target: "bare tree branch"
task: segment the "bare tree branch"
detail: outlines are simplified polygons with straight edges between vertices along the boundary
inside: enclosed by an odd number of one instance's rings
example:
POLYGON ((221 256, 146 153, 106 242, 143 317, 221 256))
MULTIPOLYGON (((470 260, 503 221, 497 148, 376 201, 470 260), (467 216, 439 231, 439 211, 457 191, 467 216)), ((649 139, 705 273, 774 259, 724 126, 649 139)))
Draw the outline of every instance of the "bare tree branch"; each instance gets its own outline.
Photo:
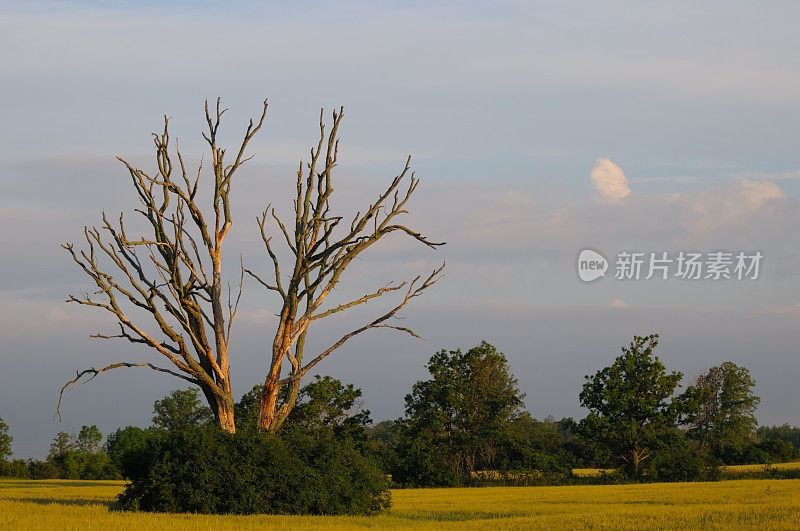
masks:
POLYGON ((242 263, 238 293, 234 301, 229 287, 227 303, 223 302, 222 246, 232 224, 229 196, 233 175, 250 157, 245 155, 249 143, 264 123, 268 106, 265 100, 259 119, 250 120, 232 163, 225 163, 225 150, 217 145, 217 134, 223 113, 218 98, 215 110, 211 111, 206 101, 205 114, 208 129, 203 135, 211 151, 211 173, 213 180, 211 208, 201 208, 196 200, 203 164, 201 159, 195 179, 190 178, 180 150, 174 149, 179 165, 173 166, 169 132, 169 121, 165 116, 163 132, 153 134, 157 170, 149 173, 118 157, 127 170, 140 204, 135 211, 143 218, 149 234, 129 238, 122 214, 114 225, 103 212, 101 229, 85 227, 84 234, 88 248, 77 252, 70 242, 63 245, 74 261, 94 282, 97 290, 80 298, 71 296, 68 301, 102 309, 114 315, 120 327, 120 333, 115 335, 94 334, 95 339, 123 338, 130 342, 149 346, 168 359, 177 370, 162 369, 150 364, 113 364, 102 370, 88 369, 64 387, 76 382, 85 374, 92 374, 91 380, 100 372, 122 366, 145 366, 177 376, 200 386, 210 405, 220 426, 229 431, 235 431, 228 354, 230 334, 242 292, 244 268, 242 263), (141 309, 166 340, 151 335, 129 315, 129 308, 141 309))
POLYGON ((352 337, 370 328, 392 328, 419 337, 413 330, 385 322, 410 301, 436 282, 442 268, 437 269, 424 283, 418 285, 419 277, 410 283, 395 284, 390 283, 371 293, 325 310, 323 304, 340 280, 342 274, 359 255, 388 234, 399 232, 433 249, 444 244, 437 242, 399 222, 400 216, 408 213, 407 204, 420 182, 411 170, 411 156, 407 159, 401 172, 366 210, 357 212, 347 229, 341 227, 342 216, 331 215, 330 202, 333 193, 332 174, 338 162, 338 130, 344 113, 341 108, 334 111, 330 131, 326 131, 323 112, 320 113, 319 139, 310 152, 310 158, 305 164, 301 161, 296 176, 296 194, 293 200, 294 220, 281 220, 269 205, 257 219, 264 245, 273 267, 274 281, 268 280, 248 269, 244 270, 269 291, 275 291, 281 296, 282 306, 269 360, 269 368, 261 401, 259 427, 275 430, 291 409, 298 393, 295 384, 310 369, 352 337), (309 325, 313 322, 350 309, 406 287, 408 291, 400 304, 363 327, 347 334, 304 366, 302 353, 309 325), (272 217, 280 233, 294 256, 294 261, 287 267, 282 267, 274 250, 266 228, 267 215, 272 217), (290 384, 288 397, 277 411, 277 397, 280 386, 290 384), (279 375, 285 359, 289 361, 290 375, 284 378, 279 375))
POLYGON ((61 388, 56 412, 59 422, 61 422, 61 414, 60 409, 62 402, 63 394, 71 385, 76 386, 82 385, 92 380, 99 374, 116 368, 125 367, 148 367, 155 371, 167 373, 195 384, 199 385, 201 383, 197 380, 180 374, 167 369, 161 368, 149 363, 137 363, 122 362, 113 364, 100 369, 96 369, 92 367, 76 373, 76 377, 68 382, 61 388), (79 382, 81 378, 88 374, 92 375, 83 382, 79 382))

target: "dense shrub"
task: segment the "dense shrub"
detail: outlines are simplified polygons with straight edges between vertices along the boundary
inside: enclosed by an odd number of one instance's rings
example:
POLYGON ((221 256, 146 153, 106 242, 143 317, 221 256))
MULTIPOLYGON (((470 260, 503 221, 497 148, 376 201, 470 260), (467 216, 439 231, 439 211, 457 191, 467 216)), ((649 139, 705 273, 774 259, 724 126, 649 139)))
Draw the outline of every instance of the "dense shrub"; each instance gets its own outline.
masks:
POLYGON ((41 461, 33 460, 28 463, 29 479, 52 479, 59 478, 61 472, 58 466, 50 460, 41 461))
POLYGON ((395 466, 392 470, 392 478, 394 482, 405 487, 450 487, 459 486, 468 482, 470 478, 463 474, 459 474, 452 465, 450 456, 442 445, 437 444, 428 438, 408 436, 405 432, 398 445, 395 466))
POLYGON ((118 508, 156 512, 186 512, 212 514, 371 514, 389 507, 388 479, 372 458, 362 454, 350 439, 336 437, 329 429, 309 433, 293 431, 277 436, 244 430, 232 435, 213 426, 187 427, 173 431, 149 431, 145 445, 132 447, 124 460, 127 465, 123 473, 133 481, 119 497, 118 508))
POLYGON ((21 459, 15 459, 11 461, 4 461, 0 460, 0 477, 5 477, 25 479, 29 478, 28 462, 21 459))
POLYGON ((646 468, 646 479, 653 481, 705 481, 719 479, 720 471, 715 459, 704 453, 699 451, 680 436, 676 435, 667 440, 664 445, 654 451, 649 459, 646 468))
POLYGON ((763 464, 767 464, 790 461, 800 458, 800 450, 796 449, 791 443, 781 439, 776 438, 774 439, 767 439, 760 442, 751 441, 740 448, 724 448, 721 454, 721 458, 726 465, 763 464))
POLYGON ((795 427, 788 424, 784 424, 780 426, 765 426, 759 427, 756 431, 756 436, 763 441, 770 439, 780 439, 793 445, 796 449, 800 449, 800 427, 795 427))
POLYGON ((800 454, 792 443, 786 441, 778 438, 762 440, 757 446, 766 456, 765 463, 771 463, 791 461, 800 457, 800 454))
POLYGON ((147 444, 148 438, 152 436, 155 430, 146 430, 133 426, 126 426, 128 427, 118 429, 109 435, 105 447, 105 452, 115 467, 119 470, 122 477, 126 479, 131 479, 141 465, 138 461, 141 453, 147 444))

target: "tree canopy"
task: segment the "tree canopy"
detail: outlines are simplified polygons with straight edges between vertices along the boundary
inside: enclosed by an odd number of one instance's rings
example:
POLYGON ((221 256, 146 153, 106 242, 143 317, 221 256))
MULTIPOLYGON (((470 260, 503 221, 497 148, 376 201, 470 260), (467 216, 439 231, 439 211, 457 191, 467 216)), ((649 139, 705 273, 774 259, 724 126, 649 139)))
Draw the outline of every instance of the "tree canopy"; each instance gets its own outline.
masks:
POLYGON ((658 344, 659 335, 653 334, 648 336, 635 336, 627 347, 622 347, 622 353, 611 365, 600 370, 592 376, 587 375, 580 397, 581 405, 589 410, 587 417, 581 422, 580 429, 585 436, 598 441, 610 448, 626 465, 632 478, 638 477, 640 463, 649 457, 652 450, 659 445, 666 432, 675 428, 696 405, 693 389, 675 397, 676 390, 683 375, 679 371, 668 372, 654 352, 658 344))
POLYGON ((152 419, 153 425, 158 428, 169 429, 177 429, 189 425, 199 425, 213 419, 210 409, 201 404, 197 389, 191 388, 183 390, 178 389, 171 391, 169 395, 154 403, 154 411, 155 415, 152 419))
POLYGON ((699 411, 691 422, 689 433, 691 437, 706 444, 714 455, 719 456, 727 449, 739 451, 748 440, 758 425, 754 413, 761 399, 754 394, 755 381, 751 376, 748 369, 729 361, 710 368, 707 372, 696 378, 695 386, 702 394, 699 411))
POLYGON ((9 433, 9 428, 7 424, 0 417, 0 461, 3 461, 12 455, 12 446, 13 437, 9 433))
POLYGON ((495 347, 484 341, 466 352, 442 350, 433 355, 426 366, 431 378, 416 383, 406 398, 406 434, 400 450, 407 455, 405 474, 407 481, 422 483, 450 483, 471 475, 472 471, 485 468, 491 464, 505 436, 509 423, 520 414, 525 394, 520 392, 505 355, 497 351, 495 347))

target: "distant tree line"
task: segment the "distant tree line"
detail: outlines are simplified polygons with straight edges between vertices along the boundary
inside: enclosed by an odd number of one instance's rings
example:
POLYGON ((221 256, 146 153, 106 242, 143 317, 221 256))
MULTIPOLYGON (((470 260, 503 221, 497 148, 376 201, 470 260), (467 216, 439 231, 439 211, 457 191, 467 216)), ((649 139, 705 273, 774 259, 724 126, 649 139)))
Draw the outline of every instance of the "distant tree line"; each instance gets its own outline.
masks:
MULTIPOLYGON (((96 426, 83 426, 77 435, 59 431, 45 460, 12 460, 9 428, 0 418, 0 474, 19 478, 110 479, 151 477, 149 467, 182 465, 164 462, 161 454, 180 455, 186 462, 205 462, 207 456, 262 453, 266 463, 280 454, 284 460, 273 464, 280 469, 290 460, 295 468, 308 466, 296 460, 300 448, 328 460, 327 480, 338 486, 334 498, 350 483, 377 481, 389 474, 394 486, 451 486, 499 483, 542 484, 580 482, 571 472, 575 467, 614 470, 600 478, 604 481, 675 481, 716 479, 721 465, 783 462, 800 459, 800 428, 787 425, 758 428, 754 414, 760 400, 748 369, 728 361, 711 368, 681 390, 682 373, 668 370, 656 354, 659 336, 635 336, 611 364, 587 376, 578 398, 589 413, 582 419, 535 419, 524 407, 524 397, 505 355, 486 342, 468 350, 440 350, 427 361, 428 378, 415 383, 405 399, 405 416, 374 424, 357 387, 327 376, 317 376, 303 387, 279 434, 264 442, 251 420, 257 418, 263 389, 256 385, 235 404, 234 414, 242 433, 218 435, 212 411, 203 405, 196 389, 176 390, 155 403, 151 428, 123 427, 108 435, 105 442, 96 426), (361 476, 347 480, 342 475, 356 467, 361 476)), ((160 486, 141 480, 129 504, 161 503, 151 499, 160 486)), ((386 504, 372 494, 359 501, 357 511, 366 512, 386 504)), ((330 496, 326 504, 298 508, 298 512, 334 512, 330 496)), ((208 504, 191 507, 198 512, 216 512, 216 496, 207 496, 208 504)), ((202 484, 213 485, 213 472, 206 471, 202 484)), ((244 513, 250 501, 235 501, 244 513)))

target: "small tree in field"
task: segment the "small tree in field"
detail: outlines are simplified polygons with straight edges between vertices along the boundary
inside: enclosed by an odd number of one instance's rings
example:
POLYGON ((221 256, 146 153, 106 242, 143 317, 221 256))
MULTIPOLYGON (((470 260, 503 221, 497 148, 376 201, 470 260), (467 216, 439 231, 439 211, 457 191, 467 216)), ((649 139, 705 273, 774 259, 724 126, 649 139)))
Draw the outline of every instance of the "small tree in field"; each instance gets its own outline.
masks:
POLYGON ((519 418, 525 396, 517 387, 518 383, 504 355, 485 341, 465 352, 441 350, 432 356, 426 366, 430 373, 430 379, 415 382, 410 394, 405 396, 406 410, 403 438, 399 448, 402 464, 398 479, 406 483, 425 486, 455 484, 470 480, 473 470, 491 469, 513 421, 519 418))
POLYGON ((148 229, 148 234, 134 235, 127 231, 121 214, 116 225, 104 214, 102 228, 84 228, 87 249, 77 250, 71 242, 63 245, 75 262, 95 283, 96 289, 79 297, 71 296, 67 301, 102 309, 112 314, 121 328, 117 335, 95 334, 93 338, 119 338, 154 349, 172 365, 166 369, 151 363, 116 362, 100 369, 91 368, 81 371, 61 391, 89 376, 87 382, 103 372, 117 368, 142 366, 178 377, 200 387, 213 411, 217 423, 225 430, 235 432, 228 354, 231 329, 238 301, 225 300, 223 289, 222 254, 224 241, 233 223, 229 197, 233 176, 247 159, 244 155, 249 142, 262 126, 267 110, 266 100, 259 120, 251 120, 232 161, 225 158, 226 150, 218 145, 217 136, 223 111, 218 99, 215 112, 210 112, 206 101, 205 114, 208 130, 203 135, 210 149, 212 182, 210 204, 202 206, 198 195, 202 163, 193 179, 178 148, 171 149, 166 116, 163 133, 154 135, 157 171, 148 173, 119 158, 129 173, 141 206, 136 210, 148 229), (149 318, 144 324, 132 316, 137 311, 149 318), (160 335, 149 333, 147 325, 155 325, 160 335))
POLYGON ((291 223, 283 223, 269 205, 258 220, 263 241, 273 269, 273 281, 266 281, 248 269, 247 273, 254 277, 268 290, 276 292, 282 301, 278 324, 267 360, 268 370, 260 401, 258 427, 276 431, 286 419, 296 403, 301 381, 310 370, 354 336, 372 328, 391 328, 419 337, 413 330, 390 323, 391 318, 438 280, 444 264, 422 280, 421 275, 407 282, 388 284, 359 298, 324 310, 323 305, 347 268, 364 251, 389 234, 399 232, 431 248, 444 244, 431 242, 428 238, 399 222, 401 216, 408 213, 406 207, 419 182, 410 168, 410 156, 402 170, 372 204, 356 214, 348 225, 341 225, 344 218, 331 212, 331 200, 333 192, 333 171, 338 161, 338 131, 343 113, 334 111, 330 133, 326 134, 322 112, 320 116, 320 137, 316 147, 311 149, 310 160, 297 170, 297 193, 293 202, 294 218, 291 223), (314 322, 399 290, 403 295, 389 310, 362 326, 345 334, 337 341, 308 359, 304 350, 310 327, 314 322), (294 259, 285 264, 282 275, 281 263, 273 248, 266 226, 267 216, 272 217, 294 259), (280 392, 284 386, 289 386, 283 400, 279 402, 280 392), (288 359, 288 376, 280 375, 288 359))
POLYGON ((13 437, 9 433, 9 428, 7 424, 0 417, 0 462, 2 462, 12 455, 12 445, 13 437))
POLYGON ((91 426, 82 426, 75 442, 75 445, 78 450, 86 454, 94 454, 99 453, 103 436, 95 424, 91 426))
POLYGON ((758 426, 754 413, 761 399, 754 394, 755 380, 751 377, 748 369, 726 361, 720 365, 712 367, 705 373, 696 378, 695 386, 702 394, 699 411, 690 423, 689 436, 707 445, 713 454, 719 457, 725 448, 737 450, 741 449, 758 426))
POLYGON ((622 348, 623 354, 617 358, 612 365, 602 369, 592 376, 586 376, 587 381, 580 394, 581 405, 589 409, 589 415, 581 422, 580 430, 585 436, 611 449, 626 465, 631 477, 635 479, 639 474, 640 464, 650 456, 651 452, 659 443, 659 438, 679 424, 684 416, 696 408, 693 388, 678 396, 673 396, 683 375, 679 371, 668 372, 654 352, 658 344, 658 334, 647 336, 635 336, 629 346, 622 348))

